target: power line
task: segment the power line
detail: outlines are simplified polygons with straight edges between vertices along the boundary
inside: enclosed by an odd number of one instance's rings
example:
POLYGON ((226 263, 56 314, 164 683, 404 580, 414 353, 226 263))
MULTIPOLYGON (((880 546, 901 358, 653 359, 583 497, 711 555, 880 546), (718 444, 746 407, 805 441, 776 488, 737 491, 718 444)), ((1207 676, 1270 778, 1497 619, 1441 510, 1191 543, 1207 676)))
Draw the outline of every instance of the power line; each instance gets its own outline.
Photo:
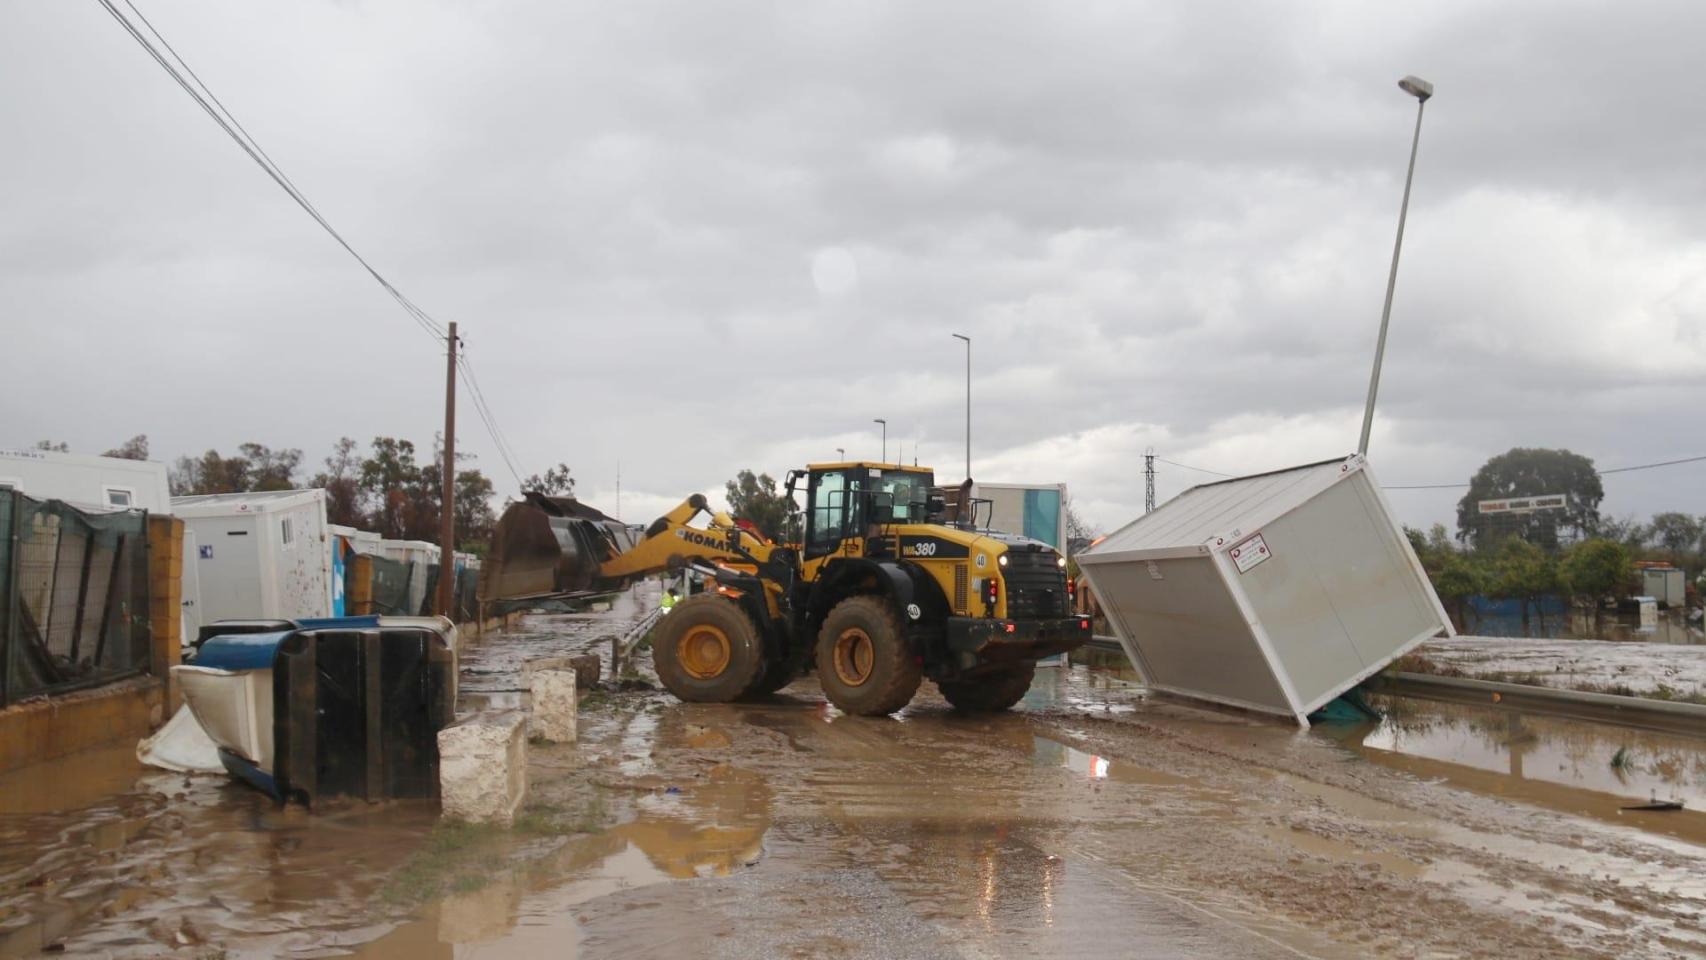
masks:
POLYGON ((519 488, 523 482, 514 452, 490 408, 466 355, 458 356, 458 368, 464 383, 467 387, 476 413, 483 423, 497 450, 500 458, 515 479, 519 488))
POLYGON ((1156 456, 1157 461, 1181 468, 1223 478, 1232 478, 1234 475, 1192 466, 1184 464, 1156 456))
POLYGON ((1628 472, 1702 461, 1706 461, 1706 455, 1701 455, 1653 463, 1610 469, 1599 471, 1600 475, 1628 472))
MULTIPOLYGON (((1598 476, 1639 471, 1683 464, 1706 461, 1706 455, 1701 455, 1596 471, 1598 476)), ((1383 489, 1459 489, 1471 486, 1468 482, 1450 483, 1410 484, 1383 485, 1383 489)))
MULTIPOLYGON (((333 226, 161 33, 131 0, 123 0, 124 4, 170 56, 170 60, 127 18, 119 11, 113 0, 96 0, 252 160, 371 275, 422 329, 436 339, 445 340, 448 336, 442 326, 374 268, 333 226)), ((496 446, 499 454, 519 485, 521 481, 514 449, 501 429, 465 356, 458 356, 457 367, 473 397, 476 412, 496 446)))
POLYGON ((362 266, 409 314, 421 328, 439 340, 446 338, 442 326, 406 297, 349 244, 315 207, 203 82, 130 0, 123 0, 177 63, 177 67, 120 11, 112 0, 96 0, 161 67, 256 164, 362 266), (185 77, 186 72, 195 84, 185 77))

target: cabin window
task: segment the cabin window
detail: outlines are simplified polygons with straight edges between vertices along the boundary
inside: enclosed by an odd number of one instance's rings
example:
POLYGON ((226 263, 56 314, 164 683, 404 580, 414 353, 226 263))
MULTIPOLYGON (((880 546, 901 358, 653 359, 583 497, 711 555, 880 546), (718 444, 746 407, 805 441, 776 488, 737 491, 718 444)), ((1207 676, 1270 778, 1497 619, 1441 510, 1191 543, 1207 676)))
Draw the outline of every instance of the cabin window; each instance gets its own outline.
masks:
POLYGON ((127 488, 108 486, 103 487, 106 505, 111 507, 128 509, 133 506, 134 498, 134 491, 127 488))

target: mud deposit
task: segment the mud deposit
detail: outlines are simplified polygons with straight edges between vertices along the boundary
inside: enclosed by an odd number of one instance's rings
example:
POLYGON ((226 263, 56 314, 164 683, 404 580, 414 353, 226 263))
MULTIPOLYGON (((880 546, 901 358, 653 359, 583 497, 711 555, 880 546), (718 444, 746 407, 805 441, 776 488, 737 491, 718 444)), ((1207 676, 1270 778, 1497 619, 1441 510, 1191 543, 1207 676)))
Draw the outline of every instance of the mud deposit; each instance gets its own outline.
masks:
MULTIPOLYGON (((1700 797, 1700 745, 1635 733, 1625 780, 1595 767, 1624 734, 1430 704, 1377 724, 1307 732, 1149 698, 1136 686, 1081 668, 1046 670, 1015 713, 974 718, 953 714, 930 687, 896 719, 847 718, 828 706, 811 678, 758 705, 686 705, 659 693, 592 694, 582 705, 580 745, 531 747, 532 794, 515 833, 433 827, 430 807, 353 808, 328 816, 277 810, 256 795, 218 781, 150 778, 61 814, 13 807, 0 816, 0 919, 8 955, 64 942, 67 952, 142 956, 583 957, 1633 957, 1706 956, 1706 832, 1700 813, 1622 814, 1617 806, 1648 791, 1700 797)), ((602 646, 639 605, 600 617, 534 619, 523 628, 530 655, 495 637, 470 655, 466 697, 517 696, 510 669, 529 656, 602 646)))
POLYGON ((1706 644, 1624 642, 1591 640, 1460 637, 1449 640, 1435 640, 1420 647, 1419 653, 1438 668, 1464 676, 1566 688, 1602 690, 1647 695, 1664 688, 1672 698, 1706 694, 1706 644))

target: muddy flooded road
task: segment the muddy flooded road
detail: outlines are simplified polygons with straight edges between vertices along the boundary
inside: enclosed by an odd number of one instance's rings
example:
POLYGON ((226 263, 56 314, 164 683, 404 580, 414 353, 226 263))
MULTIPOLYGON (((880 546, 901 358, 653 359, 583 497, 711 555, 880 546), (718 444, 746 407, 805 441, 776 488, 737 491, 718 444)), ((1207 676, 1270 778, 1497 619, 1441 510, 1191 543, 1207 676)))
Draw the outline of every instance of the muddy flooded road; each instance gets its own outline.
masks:
MULTIPOLYGON (((1463 708, 1396 700, 1383 723, 1305 731, 1159 699, 1105 671, 1044 669, 1014 713, 973 717, 954 714, 927 684, 916 702, 892 720, 843 717, 807 677, 763 704, 689 705, 657 692, 591 693, 582 704, 579 745, 530 747, 530 797, 514 832, 436 825, 430 805, 355 806, 328 816, 274 808, 260 796, 215 779, 141 776, 118 794, 94 792, 69 814, 15 805, 0 820, 0 929, 6 955, 30 955, 52 942, 74 955, 456 957, 1553 957, 1706 956, 1706 833, 1699 812, 1627 814, 1618 806, 1651 793, 1700 805, 1703 743, 1463 708)), ((470 651, 463 697, 517 697, 515 637, 530 637, 540 656, 603 648, 641 603, 600 614, 531 619, 517 634, 470 651)))

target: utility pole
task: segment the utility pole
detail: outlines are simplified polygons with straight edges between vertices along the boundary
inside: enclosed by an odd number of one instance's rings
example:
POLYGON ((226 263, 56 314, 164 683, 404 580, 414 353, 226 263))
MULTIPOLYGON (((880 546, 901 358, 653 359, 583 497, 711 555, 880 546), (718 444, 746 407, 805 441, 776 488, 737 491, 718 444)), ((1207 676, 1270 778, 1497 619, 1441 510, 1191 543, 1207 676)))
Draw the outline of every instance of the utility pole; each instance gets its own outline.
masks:
POLYGON ((1155 508, 1155 454, 1152 447, 1146 450, 1145 457, 1145 514, 1153 512, 1155 508))
POLYGON ((440 562, 438 586, 437 608, 440 614, 454 620, 453 605, 455 579, 454 504, 455 477, 455 399, 457 348, 458 342, 456 321, 450 321, 448 325, 447 346, 447 370, 442 474, 440 562))
POLYGON ((970 479, 971 475, 970 467, 971 463, 971 340, 968 336, 955 333, 952 337, 962 340, 966 346, 966 406, 965 417, 966 421, 965 436, 966 479, 970 479))

